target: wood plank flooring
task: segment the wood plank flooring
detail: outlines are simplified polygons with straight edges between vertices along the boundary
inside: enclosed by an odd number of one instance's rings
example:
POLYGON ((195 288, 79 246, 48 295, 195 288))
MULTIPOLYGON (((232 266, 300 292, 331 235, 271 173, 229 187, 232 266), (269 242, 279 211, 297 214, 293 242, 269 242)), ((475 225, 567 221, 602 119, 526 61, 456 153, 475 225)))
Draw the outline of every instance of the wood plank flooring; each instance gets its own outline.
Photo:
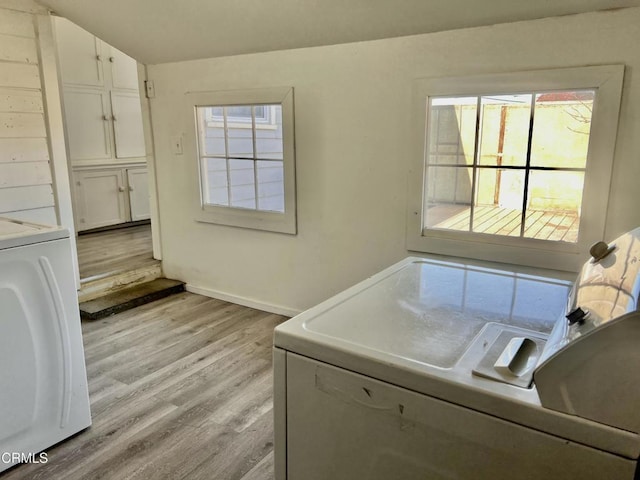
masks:
POLYGON ((90 428, 48 450, 48 464, 22 464, 0 475, 1 480, 167 479, 210 480, 273 480, 272 369, 271 353, 273 328, 287 318, 185 292, 122 313, 103 320, 83 323, 83 331, 93 423, 90 428))
POLYGON ((131 270, 148 266, 158 262, 152 258, 152 242, 150 225, 148 224, 99 232, 79 235, 77 241, 78 259, 81 279, 85 279, 99 275, 104 275, 120 271, 124 269, 131 270))
MULTIPOLYGON (((576 211, 545 211, 528 209, 525 221, 525 237, 546 240, 576 242, 580 220, 576 211)), ((521 211, 494 206, 476 206, 474 210, 474 232, 512 236, 520 236, 521 211)), ((470 207, 466 205, 443 204, 429 208, 427 215, 427 221, 432 228, 468 231, 470 222, 470 207)))

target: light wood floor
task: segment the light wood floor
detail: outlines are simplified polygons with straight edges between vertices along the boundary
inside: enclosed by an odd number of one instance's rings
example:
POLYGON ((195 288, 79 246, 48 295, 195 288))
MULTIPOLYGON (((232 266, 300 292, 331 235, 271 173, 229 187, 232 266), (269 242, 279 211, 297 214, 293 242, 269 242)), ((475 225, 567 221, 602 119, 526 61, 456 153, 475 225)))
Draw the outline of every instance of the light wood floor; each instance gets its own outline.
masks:
POLYGON ((84 480, 113 479, 264 480, 273 478, 272 371, 271 353, 273 329, 284 317, 184 292, 99 321, 83 323, 83 329, 93 423, 89 429, 48 450, 48 464, 22 464, 0 475, 1 480, 84 480))
POLYGON ((152 241, 150 224, 79 235, 77 241, 78 259, 81 279, 118 272, 124 269, 131 270, 144 267, 157 262, 152 257, 152 241))
MULTIPOLYGON (((577 240, 579 224, 579 217, 576 211, 546 211, 528 209, 525 221, 525 229, 524 236, 528 238, 571 242, 575 243, 577 240)), ((493 206, 476 206, 474 210, 474 232, 513 236, 520 236, 521 211, 493 206)), ((466 205, 444 204, 429 208, 427 215, 428 225, 434 228, 468 231, 470 222, 470 207, 466 205)))

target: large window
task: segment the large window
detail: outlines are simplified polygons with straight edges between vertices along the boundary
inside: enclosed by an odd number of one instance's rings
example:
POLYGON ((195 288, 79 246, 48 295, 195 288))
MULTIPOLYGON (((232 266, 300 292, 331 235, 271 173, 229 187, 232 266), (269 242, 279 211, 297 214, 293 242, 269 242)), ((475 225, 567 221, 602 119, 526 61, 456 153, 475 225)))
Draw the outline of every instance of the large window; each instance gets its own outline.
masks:
POLYGON ((288 233, 296 233, 295 216, 295 181, 293 131, 293 102, 291 89, 271 89, 266 90, 239 92, 217 92, 190 94, 188 103, 194 112, 200 189, 198 220, 207 222, 288 233))
POLYGON ((585 68, 478 77, 419 81, 416 88, 417 100, 420 104, 421 146, 418 189, 421 201, 410 213, 409 247, 413 249, 441 253, 468 255, 495 260, 569 269, 575 269, 588 243, 598 240, 603 233, 622 79, 622 67, 590 67, 585 68))
POLYGON ((595 90, 571 90, 467 97, 433 97, 429 98, 427 151, 425 156, 426 168, 426 184, 425 227, 435 229, 474 232, 577 243, 595 90))

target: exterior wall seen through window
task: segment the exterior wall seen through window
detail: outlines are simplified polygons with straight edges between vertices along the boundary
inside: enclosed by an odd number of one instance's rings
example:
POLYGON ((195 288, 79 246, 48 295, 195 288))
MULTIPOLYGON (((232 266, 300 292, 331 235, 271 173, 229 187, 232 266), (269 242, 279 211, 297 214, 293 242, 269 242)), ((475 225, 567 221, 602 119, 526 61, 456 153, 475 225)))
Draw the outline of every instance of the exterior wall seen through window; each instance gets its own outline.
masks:
POLYGON ((267 211, 284 212, 283 142, 282 109, 281 105, 256 105, 252 106, 215 106, 197 107, 197 115, 199 126, 203 200, 205 204, 267 211))

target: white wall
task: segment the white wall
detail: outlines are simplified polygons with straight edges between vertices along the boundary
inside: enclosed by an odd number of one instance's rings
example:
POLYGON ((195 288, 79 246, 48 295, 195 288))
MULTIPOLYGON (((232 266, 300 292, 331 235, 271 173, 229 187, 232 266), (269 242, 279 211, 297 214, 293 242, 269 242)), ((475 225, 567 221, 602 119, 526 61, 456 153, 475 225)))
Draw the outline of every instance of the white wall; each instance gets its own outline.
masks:
POLYGON ((640 59, 640 9, 636 8, 369 42, 149 66, 148 75, 155 84, 157 97, 151 101, 163 249, 163 268, 168 277, 179 278, 212 294, 227 294, 236 300, 277 311, 295 311, 308 307, 406 256, 405 235, 406 184, 409 161, 412 83, 416 78, 621 63, 627 66, 607 228, 607 239, 640 224, 636 179, 640 178, 640 59), (170 139, 193 127, 193 120, 184 106, 184 92, 268 87, 292 85, 295 89, 295 118, 297 155, 298 233, 296 237, 194 222, 190 202, 196 184, 196 160, 185 147, 185 156, 171 154, 170 139))

